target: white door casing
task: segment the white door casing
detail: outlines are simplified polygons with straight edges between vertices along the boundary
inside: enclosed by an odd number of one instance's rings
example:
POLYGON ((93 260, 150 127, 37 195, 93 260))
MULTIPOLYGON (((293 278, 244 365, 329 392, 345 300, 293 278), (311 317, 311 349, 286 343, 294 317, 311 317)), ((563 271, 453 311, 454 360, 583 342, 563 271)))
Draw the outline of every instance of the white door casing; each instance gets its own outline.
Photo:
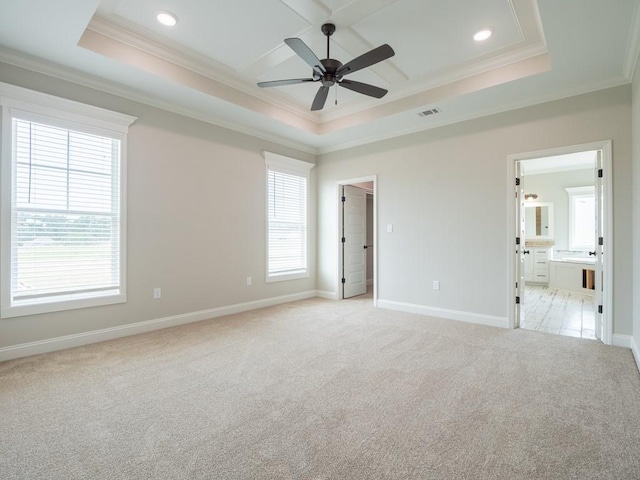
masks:
POLYGON ((349 185, 344 185, 342 194, 343 203, 343 228, 342 233, 343 243, 343 298, 348 298, 366 293, 366 191, 349 185))
MULTIPOLYGON (((508 219, 508 256, 509 272, 507 284, 508 298, 509 303, 514 302, 514 286, 519 283, 520 269, 518 258, 511 247, 514 233, 519 231, 519 203, 514 201, 513 178, 517 177, 520 162, 525 160, 562 155, 579 152, 594 151, 598 152, 597 162, 603 170, 603 177, 596 176, 597 186, 596 190, 598 217, 597 223, 598 237, 603 237, 603 246, 596 240, 596 268, 601 268, 596 273, 596 294, 600 295, 601 300, 596 304, 596 313, 602 304, 602 314, 597 314, 597 329, 600 330, 598 337, 604 344, 611 345, 613 340, 613 321, 612 314, 613 286, 612 282, 613 274, 613 212, 610 200, 613 187, 611 175, 612 167, 612 142, 607 140, 590 143, 530 152, 508 155, 507 160, 509 186, 508 193, 509 214, 508 219)), ((509 309, 509 324, 511 328, 517 328, 519 320, 519 309, 509 309)))

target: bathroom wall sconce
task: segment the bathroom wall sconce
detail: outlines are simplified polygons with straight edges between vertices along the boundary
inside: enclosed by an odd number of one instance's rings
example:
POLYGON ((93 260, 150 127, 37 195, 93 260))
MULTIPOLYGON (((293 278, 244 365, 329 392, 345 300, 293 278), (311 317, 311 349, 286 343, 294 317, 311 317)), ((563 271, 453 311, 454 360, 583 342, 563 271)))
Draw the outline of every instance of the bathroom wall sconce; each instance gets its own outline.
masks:
POLYGON ((525 194, 524 198, 525 198, 526 201, 535 201, 538 197, 538 195, 533 193, 528 193, 530 194, 525 194))

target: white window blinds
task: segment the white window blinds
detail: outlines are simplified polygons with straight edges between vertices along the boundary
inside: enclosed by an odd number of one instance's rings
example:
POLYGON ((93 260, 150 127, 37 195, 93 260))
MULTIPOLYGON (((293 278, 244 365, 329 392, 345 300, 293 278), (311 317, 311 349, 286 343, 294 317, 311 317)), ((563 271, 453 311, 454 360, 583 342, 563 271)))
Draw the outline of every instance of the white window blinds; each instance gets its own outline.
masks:
POLYGON ((120 140, 98 136, 14 118, 13 123, 13 196, 11 216, 12 228, 11 278, 13 303, 62 295, 117 290, 120 282, 120 180, 120 140))
POLYGON ((306 212, 307 190, 307 178, 273 171, 268 171, 268 181, 269 197, 268 201, 269 221, 269 238, 268 271, 270 275, 305 271, 307 263, 306 249, 307 241, 307 217, 306 212))
POLYGON ((267 155, 267 280, 298 278, 308 275, 308 240, 307 236, 308 184, 308 172, 313 165, 284 157, 277 156, 277 160, 267 155))
POLYGON ((7 84, 0 83, 0 104, 2 116, 2 150, 0 182, 0 316, 7 318, 124 302, 126 298, 126 204, 126 145, 129 126, 135 121, 134 117, 7 84))

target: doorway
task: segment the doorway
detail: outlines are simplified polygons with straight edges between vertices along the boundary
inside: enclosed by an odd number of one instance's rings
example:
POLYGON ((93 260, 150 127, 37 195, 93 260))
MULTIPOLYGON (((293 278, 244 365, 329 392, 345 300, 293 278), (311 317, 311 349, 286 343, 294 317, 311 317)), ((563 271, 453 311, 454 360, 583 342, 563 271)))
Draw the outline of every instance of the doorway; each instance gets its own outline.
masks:
POLYGON ((336 285, 337 297, 341 299, 356 298, 372 298, 375 307, 377 296, 377 243, 376 220, 377 216, 376 175, 344 180, 337 182, 338 223, 337 228, 338 259, 336 285))
POLYGON ((510 188, 510 232, 509 241, 515 248, 509 249, 510 271, 509 300, 514 306, 510 311, 511 326, 583 338, 597 339, 608 345, 612 342, 611 299, 612 257, 611 192, 611 142, 596 143, 510 156, 509 165, 514 175, 515 192, 510 188))

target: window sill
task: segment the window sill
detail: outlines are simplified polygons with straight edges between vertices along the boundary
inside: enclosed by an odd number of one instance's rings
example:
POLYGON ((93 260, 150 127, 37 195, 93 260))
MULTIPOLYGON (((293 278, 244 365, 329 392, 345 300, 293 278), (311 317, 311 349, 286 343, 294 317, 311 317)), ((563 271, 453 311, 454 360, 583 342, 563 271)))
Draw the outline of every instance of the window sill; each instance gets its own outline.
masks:
POLYGON ((297 272, 279 274, 267 275, 266 280, 267 283, 277 282, 307 278, 310 276, 308 270, 297 272))
POLYGON ((126 302, 126 294, 122 293, 118 290, 113 290, 97 295, 94 293, 89 297, 85 295, 69 295, 60 297, 55 300, 46 299, 17 302, 12 305, 1 309, 0 316, 3 319, 47 313, 59 312, 76 309, 108 305, 126 302))

